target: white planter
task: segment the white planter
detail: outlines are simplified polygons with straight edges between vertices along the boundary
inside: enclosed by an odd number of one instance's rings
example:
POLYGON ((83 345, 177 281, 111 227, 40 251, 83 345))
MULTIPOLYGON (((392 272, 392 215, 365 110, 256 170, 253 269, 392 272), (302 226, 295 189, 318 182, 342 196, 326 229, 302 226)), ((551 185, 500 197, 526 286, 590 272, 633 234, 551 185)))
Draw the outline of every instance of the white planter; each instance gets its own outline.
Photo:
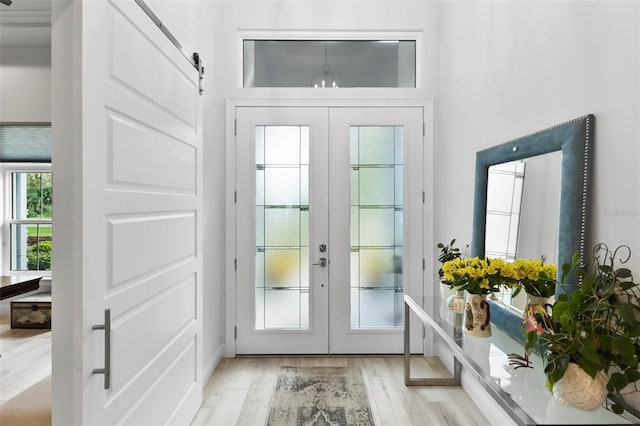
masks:
POLYGON ((450 287, 449 285, 442 283, 440 283, 440 294, 442 299, 445 300, 449 297, 456 294, 456 290, 451 288, 450 287))
POLYGON ((560 402, 565 405, 588 411, 593 411, 604 405, 607 394, 607 377, 602 371, 598 373, 594 379, 591 377, 575 363, 569 363, 566 371, 562 379, 555 383, 553 389, 553 396, 560 402))

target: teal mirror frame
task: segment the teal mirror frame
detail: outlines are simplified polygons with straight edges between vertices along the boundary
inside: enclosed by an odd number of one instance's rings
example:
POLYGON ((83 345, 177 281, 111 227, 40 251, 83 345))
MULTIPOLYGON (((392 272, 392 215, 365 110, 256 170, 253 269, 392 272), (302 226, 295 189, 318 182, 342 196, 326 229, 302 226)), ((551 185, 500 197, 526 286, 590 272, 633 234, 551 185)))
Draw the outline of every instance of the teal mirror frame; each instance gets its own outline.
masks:
MULTIPOLYGON (((471 251, 472 256, 484 257, 485 251, 487 192, 488 172, 490 166, 523 159, 558 151, 562 151, 562 161, 559 221, 558 256, 557 262, 559 275, 562 263, 570 263, 573 253, 578 251, 583 259, 585 255, 588 191, 595 115, 587 115, 523 137, 477 152, 476 157, 475 184, 475 195, 472 244, 471 251)), ((518 341, 523 342, 521 330, 522 318, 500 304, 491 302, 491 321, 518 341)), ((572 276, 565 287, 556 287, 556 294, 571 293, 578 283, 577 277, 572 276)))

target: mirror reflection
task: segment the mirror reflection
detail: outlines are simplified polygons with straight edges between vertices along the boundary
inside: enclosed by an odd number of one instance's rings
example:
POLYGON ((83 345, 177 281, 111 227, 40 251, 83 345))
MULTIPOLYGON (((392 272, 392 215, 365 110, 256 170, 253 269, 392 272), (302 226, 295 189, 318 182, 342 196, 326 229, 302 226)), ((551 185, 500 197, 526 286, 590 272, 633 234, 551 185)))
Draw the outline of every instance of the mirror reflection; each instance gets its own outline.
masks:
MULTIPOLYGON (((534 259, 541 259, 548 262, 555 262, 558 257, 558 236, 560 207, 562 151, 556 151, 551 153, 490 166, 488 170, 485 248, 485 256, 493 258, 501 258, 507 261, 512 261, 517 258, 534 259)), ((524 291, 515 298, 511 298, 511 291, 495 295, 499 300, 521 312, 527 300, 524 291)))

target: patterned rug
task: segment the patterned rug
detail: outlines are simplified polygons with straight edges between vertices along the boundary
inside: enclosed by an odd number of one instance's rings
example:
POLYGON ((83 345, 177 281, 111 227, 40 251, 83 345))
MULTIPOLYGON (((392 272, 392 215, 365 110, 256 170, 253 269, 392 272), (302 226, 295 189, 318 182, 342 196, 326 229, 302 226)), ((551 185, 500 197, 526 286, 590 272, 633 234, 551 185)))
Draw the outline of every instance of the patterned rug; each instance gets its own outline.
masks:
POLYGON ((368 402, 366 390, 360 369, 353 367, 294 367, 282 366, 279 371, 276 387, 272 400, 267 426, 294 425, 299 426, 316 425, 370 425, 374 425, 373 420, 368 402))

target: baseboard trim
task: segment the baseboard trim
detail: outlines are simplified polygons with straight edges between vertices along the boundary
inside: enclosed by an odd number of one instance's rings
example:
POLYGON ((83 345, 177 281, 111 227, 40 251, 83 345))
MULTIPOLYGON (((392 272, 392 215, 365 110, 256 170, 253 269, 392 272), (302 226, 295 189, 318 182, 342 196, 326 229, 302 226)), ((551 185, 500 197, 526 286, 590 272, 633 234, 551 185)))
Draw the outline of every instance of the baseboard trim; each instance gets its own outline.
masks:
POLYGON ((209 379, 212 375, 215 369, 220 362, 222 358, 222 354, 224 353, 224 345, 220 345, 209 361, 204 365, 203 372, 203 388, 209 379))

